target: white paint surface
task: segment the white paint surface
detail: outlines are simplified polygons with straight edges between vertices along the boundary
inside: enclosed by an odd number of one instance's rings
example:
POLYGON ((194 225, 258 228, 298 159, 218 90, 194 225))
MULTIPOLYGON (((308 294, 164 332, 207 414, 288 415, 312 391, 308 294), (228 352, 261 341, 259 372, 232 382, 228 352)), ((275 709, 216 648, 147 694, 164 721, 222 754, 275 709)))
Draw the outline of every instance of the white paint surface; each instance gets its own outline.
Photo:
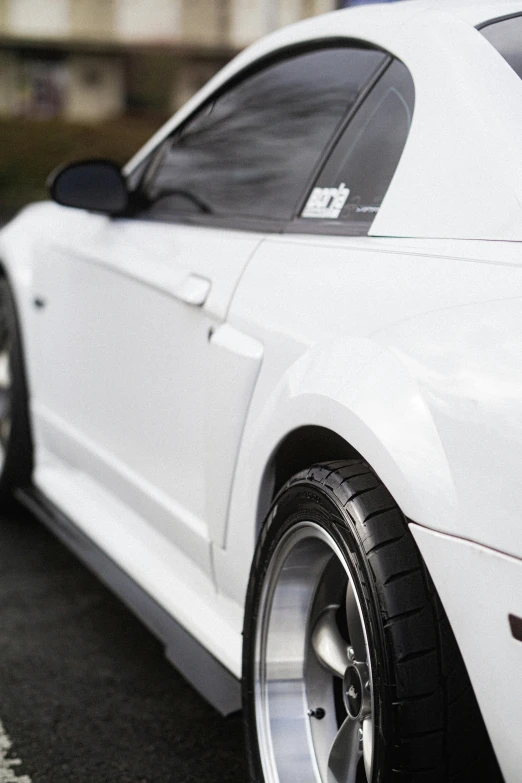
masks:
POLYGON ((17 758, 8 758, 12 745, 12 741, 5 731, 2 723, 0 720, 0 783, 32 783, 31 778, 26 775, 17 775, 15 769, 21 765, 22 761, 17 758))

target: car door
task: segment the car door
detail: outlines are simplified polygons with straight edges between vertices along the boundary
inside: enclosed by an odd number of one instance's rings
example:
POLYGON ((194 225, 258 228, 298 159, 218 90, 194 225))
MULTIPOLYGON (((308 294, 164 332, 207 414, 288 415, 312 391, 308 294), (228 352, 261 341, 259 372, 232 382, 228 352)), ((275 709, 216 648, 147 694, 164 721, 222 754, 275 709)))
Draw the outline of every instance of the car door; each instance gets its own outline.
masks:
POLYGON ((164 140, 142 166, 143 173, 133 202, 139 205, 132 216, 118 219, 77 211, 61 210, 62 226, 44 241, 35 275, 35 296, 40 303, 38 339, 39 352, 33 400, 40 463, 68 473, 71 483, 86 475, 105 494, 114 496, 187 553, 204 571, 211 568, 211 542, 224 531, 229 491, 245 415, 262 358, 263 346, 226 325, 228 306, 248 261, 267 234, 281 231, 292 218, 323 151, 370 77, 387 59, 381 52, 336 46, 296 52, 257 65, 221 91, 164 140))

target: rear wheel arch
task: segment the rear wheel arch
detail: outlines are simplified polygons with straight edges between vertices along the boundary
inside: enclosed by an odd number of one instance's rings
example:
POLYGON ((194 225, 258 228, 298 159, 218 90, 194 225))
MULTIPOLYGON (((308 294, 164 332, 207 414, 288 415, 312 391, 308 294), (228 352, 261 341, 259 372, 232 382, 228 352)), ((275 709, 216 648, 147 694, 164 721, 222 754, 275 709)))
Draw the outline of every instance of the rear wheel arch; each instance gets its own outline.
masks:
MULTIPOLYGON (((316 355, 305 354, 280 380, 269 397, 270 403, 256 416, 254 437, 245 441, 246 465, 256 465, 252 488, 256 506, 256 529, 258 533, 276 493, 291 476, 311 465, 329 460, 363 458, 369 463, 389 490, 407 517, 429 528, 433 520, 444 518, 452 529, 458 525, 459 503, 448 456, 429 400, 408 364, 390 350, 377 350, 374 345, 358 341, 344 345, 327 346, 316 355), (343 369, 336 369, 336 356, 342 350, 347 364, 343 369)), ((238 466, 239 472, 244 468, 241 461, 238 466)))

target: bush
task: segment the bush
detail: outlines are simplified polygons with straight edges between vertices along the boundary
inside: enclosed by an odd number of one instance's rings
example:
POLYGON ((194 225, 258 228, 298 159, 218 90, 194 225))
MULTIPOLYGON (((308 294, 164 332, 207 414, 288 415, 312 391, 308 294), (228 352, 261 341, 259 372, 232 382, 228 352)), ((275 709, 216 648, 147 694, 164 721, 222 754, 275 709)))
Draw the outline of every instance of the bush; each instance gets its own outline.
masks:
POLYGON ((97 125, 78 125, 55 120, 34 120, 18 118, 0 119, 0 212, 5 216, 11 215, 26 203, 47 198, 45 183, 50 172, 60 164, 78 159, 94 157, 110 158, 123 166, 162 123, 163 118, 146 118, 124 117, 97 125))

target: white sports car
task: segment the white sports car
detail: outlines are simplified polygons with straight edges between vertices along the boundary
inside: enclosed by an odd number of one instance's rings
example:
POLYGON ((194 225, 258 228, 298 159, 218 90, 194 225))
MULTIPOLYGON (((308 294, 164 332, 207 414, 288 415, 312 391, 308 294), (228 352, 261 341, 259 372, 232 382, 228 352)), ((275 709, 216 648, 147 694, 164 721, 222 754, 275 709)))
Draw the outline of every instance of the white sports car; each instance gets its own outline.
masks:
POLYGON ((413 1, 336 12, 281 30, 244 51, 188 103, 121 171, 108 161, 85 161, 62 168, 51 180, 52 202, 29 206, 1 232, 0 433, 3 454, 0 489, 14 492, 110 584, 164 642, 167 656, 224 715, 240 707, 240 678, 252 781, 268 783, 497 783, 520 783, 522 773, 522 0, 413 1))

